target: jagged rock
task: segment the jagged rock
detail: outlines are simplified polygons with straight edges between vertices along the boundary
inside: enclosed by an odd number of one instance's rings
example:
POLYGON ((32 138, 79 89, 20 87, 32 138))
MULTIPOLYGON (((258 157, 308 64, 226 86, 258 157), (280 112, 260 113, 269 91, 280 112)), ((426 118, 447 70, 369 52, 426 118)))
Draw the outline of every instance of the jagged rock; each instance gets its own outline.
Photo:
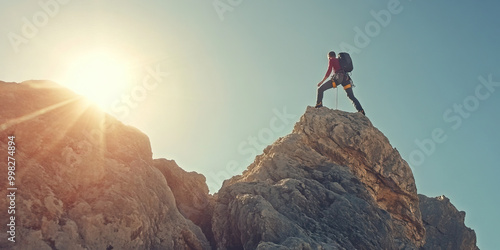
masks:
POLYGON ((316 110, 309 108, 294 129, 294 133, 303 134, 311 147, 337 164, 348 166, 368 188, 372 196, 382 208, 390 213, 394 220, 396 228, 396 237, 404 241, 408 239, 417 246, 421 246, 425 233, 420 216, 416 187, 412 171, 407 163, 402 158, 397 150, 391 146, 387 138, 376 128, 370 122, 366 117, 358 114, 353 115, 345 112, 332 112, 327 109, 316 110))
MULTIPOLYGON (((15 134, 16 150, 16 210, 16 244, 7 241, 6 229, 1 231, 0 248, 5 249, 210 249, 209 243, 199 227, 186 218, 178 211, 174 197, 163 174, 153 166, 152 154, 148 137, 136 129, 125 125, 89 105, 86 101, 53 83, 41 81, 32 81, 19 84, 0 82, 0 155, 7 156, 6 137, 15 134)), ((0 199, 0 207, 7 207, 7 199, 0 199)), ((1 215, 1 224, 6 225, 9 219, 1 215)), ((1 171, 1 180, 7 180, 6 171, 1 171)), ((1 168, 6 169, 6 161, 1 161, 1 168)), ((3 181, 1 190, 7 190, 3 181)))
POLYGON ((420 208, 422 213, 422 217, 426 230, 426 242, 422 249, 435 250, 453 250, 457 249, 466 250, 475 250, 479 249, 476 245, 476 236, 474 230, 471 229, 465 226, 465 212, 457 210, 447 197, 443 196, 432 198, 427 197, 424 195, 419 195, 420 203, 420 208))
POLYGON ((295 127, 292 134, 280 139, 263 151, 241 176, 237 176, 225 182, 218 194, 213 219, 213 230, 219 248, 224 249, 240 248, 249 249, 260 247, 264 249, 275 245, 292 248, 357 249, 390 249, 417 248, 422 246, 425 232, 421 219, 413 175, 408 165, 380 131, 375 128, 364 115, 331 110, 326 108, 316 109, 309 107, 295 127))
POLYGON ((209 190, 204 176, 195 172, 187 172, 178 166, 175 161, 164 159, 154 159, 154 166, 160 170, 166 179, 169 186, 172 191, 175 198, 177 207, 184 216, 200 227, 210 241, 212 246, 215 247, 211 225, 211 219, 213 211, 213 197, 209 194, 209 190))

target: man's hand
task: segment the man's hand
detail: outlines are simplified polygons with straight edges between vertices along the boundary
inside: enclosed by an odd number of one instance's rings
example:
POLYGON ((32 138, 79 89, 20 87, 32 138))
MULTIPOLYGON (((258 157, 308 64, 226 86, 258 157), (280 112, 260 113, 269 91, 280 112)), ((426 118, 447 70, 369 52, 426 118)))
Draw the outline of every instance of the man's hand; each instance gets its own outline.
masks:
POLYGON ((329 76, 325 76, 322 80, 322 81, 317 84, 318 87, 322 85, 322 84, 328 77, 329 76))

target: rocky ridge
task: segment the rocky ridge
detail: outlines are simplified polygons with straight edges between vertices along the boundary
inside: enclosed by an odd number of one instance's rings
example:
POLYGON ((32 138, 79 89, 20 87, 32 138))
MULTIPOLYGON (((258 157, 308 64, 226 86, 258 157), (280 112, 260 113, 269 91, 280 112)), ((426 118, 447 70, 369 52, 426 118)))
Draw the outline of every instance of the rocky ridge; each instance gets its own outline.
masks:
MULTIPOLYGON (((6 155, 6 136, 15 134, 17 147, 16 187, 23 187, 16 193, 16 244, 9 242, 4 229, 0 234, 0 249, 361 249, 477 249, 474 231, 464 225, 465 213, 457 211, 447 198, 429 198, 417 195, 416 185, 410 168, 381 132, 363 115, 331 110, 327 108, 316 109, 309 107, 297 123, 291 134, 279 139, 263 151, 243 174, 225 181, 218 193, 210 195, 203 175, 182 170, 173 160, 153 159, 148 137, 136 129, 125 125, 100 111, 75 94, 52 83, 44 81, 30 81, 19 84, 0 82, 0 102, 5 109, 0 110, 0 155, 6 155)), ((0 207, 8 207, 7 199, 0 199, 0 207)), ((2 216, 0 223, 7 224, 9 219, 2 216)), ((0 179, 8 178, 3 170, 0 179)), ((1 168, 6 168, 6 162, 0 162, 1 168)))
POLYGON ((419 195, 420 207, 422 213, 422 217, 426 230, 426 242, 423 249, 435 250, 454 249, 465 249, 476 250, 480 249, 476 245, 476 236, 474 230, 471 229, 465 226, 465 212, 457 210, 447 197, 443 196, 432 198, 427 197, 423 195, 419 195))
MULTIPOLYGON (((42 81, 30 81, 19 84, 11 83, 0 83, 2 107, 9 107, 0 110, 0 155, 7 155, 7 135, 15 135, 17 167, 15 173, 17 191, 15 207, 15 243, 9 242, 5 229, 0 232, 0 248, 5 249, 210 249, 209 243, 201 229, 178 210, 175 198, 163 174, 154 165, 149 138, 137 129, 125 125, 91 106, 83 99, 53 83, 42 81)), ((6 199, 0 199, 0 207, 8 208, 6 199)), ((9 223, 7 217, 1 216, 1 225, 9 223)), ((1 180, 7 180, 6 171, 1 171, 1 180)), ((2 192, 6 190, 6 182, 2 182, 2 192)), ((7 169, 2 161, 2 169, 7 169)))

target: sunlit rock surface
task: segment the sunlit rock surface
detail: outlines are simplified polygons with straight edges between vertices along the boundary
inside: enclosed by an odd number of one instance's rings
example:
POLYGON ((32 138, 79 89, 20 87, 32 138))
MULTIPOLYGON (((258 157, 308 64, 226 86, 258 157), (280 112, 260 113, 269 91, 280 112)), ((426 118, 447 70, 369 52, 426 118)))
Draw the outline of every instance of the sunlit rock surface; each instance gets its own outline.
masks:
MULTIPOLYGON (((0 155, 7 156, 7 135, 15 135, 16 151, 16 215, 16 243, 9 242, 5 229, 1 230, 0 245, 1 249, 210 249, 208 241, 200 228, 181 214, 177 208, 175 198, 164 176, 154 165, 148 137, 133 127, 127 126, 94 108, 81 98, 51 82, 33 81, 20 84, 0 83, 1 102, 0 117, 0 155)), ((7 207, 7 201, 4 197, 0 202, 2 209, 7 207)), ((1 215, 1 225, 9 223, 6 216, 1 215)), ((1 180, 7 180, 6 171, 1 171, 1 180)), ((1 161, 1 169, 6 169, 6 161, 1 161)), ((6 181, 2 181, 2 192, 6 190, 6 181)))

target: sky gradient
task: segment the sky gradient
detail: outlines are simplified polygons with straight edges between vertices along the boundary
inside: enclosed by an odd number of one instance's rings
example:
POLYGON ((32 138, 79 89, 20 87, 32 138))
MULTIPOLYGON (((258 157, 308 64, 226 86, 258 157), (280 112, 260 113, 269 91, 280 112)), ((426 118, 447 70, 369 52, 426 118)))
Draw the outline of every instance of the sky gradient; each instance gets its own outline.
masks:
MULTIPOLYGON (((150 137, 155 158, 174 159, 184 170, 203 173, 212 192, 216 192, 224 180, 243 171, 264 148, 279 137, 289 134, 307 106, 315 104, 316 85, 324 76, 327 66, 326 54, 331 50, 351 52, 354 63, 353 79, 356 85, 354 92, 373 124, 386 135, 412 168, 419 193, 432 197, 446 195, 457 208, 467 212, 466 225, 475 230, 480 249, 495 249, 500 217, 497 213, 499 205, 500 113, 496 108, 500 107, 500 22, 498 1, 414 1, 410 0, 366 1, 256 1, 234 0, 199 1, 189 0, 178 1, 152 0, 147 1, 45 0, 37 1, 19 0, 0 3, 0 56, 0 80, 20 82, 32 79, 52 80, 75 90, 100 93, 107 88, 105 110, 125 123, 137 127, 150 137), (107 86, 112 80, 95 83, 77 83, 82 73, 72 73, 72 67, 96 51, 104 51, 113 58, 108 62, 119 61, 126 69, 126 77, 120 86, 107 86)), ((356 112, 341 88, 338 94, 338 110, 356 112)), ((323 105, 334 109, 336 90, 327 90, 323 105)))

